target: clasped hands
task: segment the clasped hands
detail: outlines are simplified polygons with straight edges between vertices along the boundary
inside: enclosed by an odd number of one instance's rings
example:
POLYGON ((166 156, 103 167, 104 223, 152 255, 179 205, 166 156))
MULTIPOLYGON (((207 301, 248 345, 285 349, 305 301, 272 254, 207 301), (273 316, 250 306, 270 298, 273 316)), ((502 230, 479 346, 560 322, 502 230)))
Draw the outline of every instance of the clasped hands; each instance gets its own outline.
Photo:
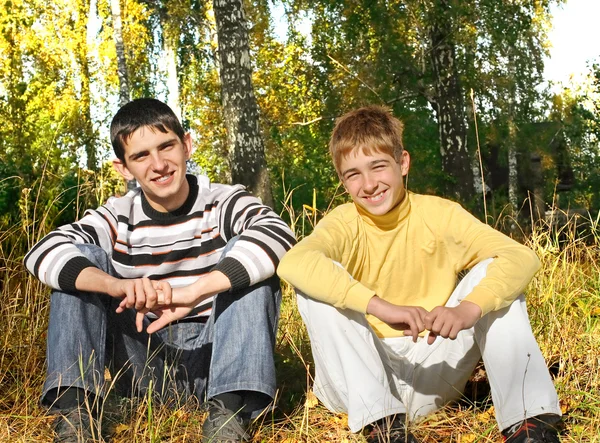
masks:
POLYGON ((134 279, 116 279, 109 290, 109 295, 122 299, 115 312, 119 313, 131 308, 136 309, 136 328, 140 333, 143 329, 143 321, 146 314, 152 311, 158 318, 148 326, 147 333, 153 333, 175 320, 185 317, 198 302, 189 289, 191 287, 177 288, 173 289, 168 282, 152 280, 145 277, 134 279))
POLYGON ((472 302, 464 301, 455 307, 438 306, 430 311, 418 306, 397 306, 382 299, 377 296, 373 296, 367 305, 367 313, 373 315, 395 329, 403 331, 405 336, 412 336, 415 343, 420 333, 426 330, 431 331, 426 342, 431 345, 437 336, 451 339, 455 339, 461 330, 469 329, 474 326, 481 316, 482 312, 480 307, 472 302))

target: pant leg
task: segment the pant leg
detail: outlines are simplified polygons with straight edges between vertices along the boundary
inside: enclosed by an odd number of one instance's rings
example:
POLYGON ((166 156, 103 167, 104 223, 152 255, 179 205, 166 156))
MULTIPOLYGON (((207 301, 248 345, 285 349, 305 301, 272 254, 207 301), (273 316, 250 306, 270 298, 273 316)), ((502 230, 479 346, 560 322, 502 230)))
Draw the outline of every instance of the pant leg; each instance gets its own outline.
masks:
MULTIPOLYGON (((116 315, 118 300, 102 293, 69 293, 61 291, 54 291, 51 296, 50 313, 47 343, 47 375, 42 394, 42 403, 47 404, 46 395, 51 389, 70 386, 82 388, 99 396, 104 396, 104 370, 107 365, 111 366, 113 376, 119 375, 118 387, 133 386, 138 393, 149 387, 149 369, 153 369, 155 374, 163 374, 163 364, 160 352, 162 344, 158 337, 150 337, 144 332, 139 334, 135 329, 135 313, 132 309, 116 315)), ((94 245, 78 245, 77 247, 99 268, 111 275, 118 276, 105 251, 94 245)))
MULTIPOLYGON (((213 311, 207 325, 206 340, 211 343, 212 351, 207 390, 208 397, 232 391, 251 391, 260 392, 274 398, 276 390, 274 355, 275 342, 281 299, 281 291, 278 277, 274 276, 253 286, 233 293, 229 292, 217 295, 213 307, 213 311)), ((203 380, 197 380, 196 392, 203 388, 203 380)))
MULTIPOLYGON (((413 389, 407 395, 406 402, 412 417, 422 416, 459 397, 478 360, 482 356, 490 384, 497 419, 500 429, 505 429, 512 424, 529 417, 544 413, 560 414, 557 396, 545 362, 531 329, 522 294, 508 307, 488 314, 478 321, 474 328, 460 332, 456 340, 450 340, 437 337, 433 345, 428 345, 425 339, 420 339, 407 354, 413 365, 410 383, 413 389)), ((459 284, 446 305, 455 306, 467 296, 486 274, 490 259, 477 264, 459 284)), ((393 349, 393 339, 385 340, 393 349)))
POLYGON ((315 394, 330 411, 348 413, 348 421, 351 431, 356 432, 366 425, 386 416, 405 412, 406 408, 399 399, 394 385, 390 383, 391 377, 388 360, 380 340, 370 327, 364 315, 350 310, 340 310, 328 304, 314 300, 299 292, 297 296, 299 310, 309 334, 315 366, 315 378, 313 388, 315 394))

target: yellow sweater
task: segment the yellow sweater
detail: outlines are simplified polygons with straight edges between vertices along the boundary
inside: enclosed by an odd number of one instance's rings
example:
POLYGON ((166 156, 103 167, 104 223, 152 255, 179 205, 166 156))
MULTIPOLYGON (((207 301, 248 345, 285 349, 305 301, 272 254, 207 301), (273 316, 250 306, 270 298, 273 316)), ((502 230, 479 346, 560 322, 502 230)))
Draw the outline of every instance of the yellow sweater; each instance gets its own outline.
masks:
MULTIPOLYGON (((487 275, 466 299, 480 306, 483 314, 508 306, 524 289, 541 265, 533 251, 479 221, 456 203, 437 197, 408 193, 400 205, 383 216, 373 216, 352 203, 342 205, 333 210, 320 221, 312 234, 302 240, 285 255, 278 267, 279 276, 312 298, 326 302, 340 308, 346 308, 365 313, 368 302, 375 295, 395 304, 421 306, 428 310, 445 304, 455 287, 458 273, 487 258, 496 258, 487 269, 487 275)), ((369 322, 380 337, 402 336, 402 332, 393 329, 373 316, 367 316, 369 322)))

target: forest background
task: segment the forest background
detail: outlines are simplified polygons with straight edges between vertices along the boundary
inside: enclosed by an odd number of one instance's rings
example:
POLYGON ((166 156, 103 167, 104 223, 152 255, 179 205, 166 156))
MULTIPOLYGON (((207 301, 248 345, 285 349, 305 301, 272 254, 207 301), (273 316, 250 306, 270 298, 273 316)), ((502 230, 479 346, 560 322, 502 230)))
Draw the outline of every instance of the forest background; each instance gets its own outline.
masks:
MULTIPOLYGON (((0 257, 3 343, 0 361, 0 433, 21 434, 30 417, 41 417, 34 398, 42 373, 48 291, 27 277, 21 265, 23 254, 50 229, 78 218, 86 208, 99 205, 112 195, 125 193, 125 184, 112 172, 108 126, 119 105, 138 97, 154 96, 165 100, 182 118, 185 128, 192 133, 196 148, 190 169, 208 174, 215 182, 241 182, 273 206, 303 236, 332 205, 346 200, 326 148, 335 118, 362 104, 386 104, 405 123, 405 145, 413 160, 407 186, 413 191, 447 196, 462 203, 483 220, 530 243, 547 267, 534 282, 541 304, 563 287, 565 299, 533 318, 547 356, 560 375, 577 384, 577 392, 584 397, 597 380, 582 382, 578 372, 570 380, 566 371, 577 360, 590 375, 598 372, 590 352, 599 343, 579 340, 595 330, 598 304, 597 216, 600 205, 600 160, 598 153, 600 110, 600 66, 589 65, 590 82, 585 89, 567 86, 557 94, 543 85, 544 58, 549 48, 550 9, 562 0, 286 0, 274 2, 262 0, 54 0, 0 0, 0 257), (574 323, 574 359, 562 367, 554 333, 568 326, 567 318, 574 323), (574 213, 584 216, 585 237, 565 221, 574 213)), ((310 359, 298 320, 292 312, 294 335, 283 325, 283 360, 310 359)), ((598 435, 597 394, 570 426, 582 435, 598 435)), ((563 389, 574 395, 568 382, 563 389)), ((154 442, 161 436, 149 431, 154 442)))

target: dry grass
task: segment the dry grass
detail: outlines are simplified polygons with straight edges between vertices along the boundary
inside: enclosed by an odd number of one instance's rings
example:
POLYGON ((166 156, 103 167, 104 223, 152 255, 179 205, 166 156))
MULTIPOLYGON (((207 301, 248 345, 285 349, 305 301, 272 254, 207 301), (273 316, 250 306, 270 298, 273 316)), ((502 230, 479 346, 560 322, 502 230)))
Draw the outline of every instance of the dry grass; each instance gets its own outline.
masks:
MULTIPOLYGON (((563 442, 600 442, 600 345, 599 330, 600 305, 599 238, 591 236, 584 242, 565 227, 559 235, 543 229, 536 230, 528 241, 543 262, 543 267, 530 286, 527 298, 534 331, 553 373, 565 416, 566 431, 563 442)), ((0 442, 52 442, 51 420, 37 402, 44 376, 45 338, 48 311, 48 290, 26 274, 22 266, 22 256, 32 238, 21 225, 0 232, 0 341, 0 442)), ((277 410, 256 424, 254 442, 364 442, 364 437, 347 432, 346 417, 329 413, 306 391, 310 383, 312 361, 306 332, 297 313, 290 288, 285 288, 277 345, 277 365, 280 390, 277 410)), ((121 414, 115 422, 108 409, 102 418, 113 434, 111 442, 199 442, 203 414, 198 405, 191 402, 178 409, 156 406, 143 399, 138 401, 126 401, 121 406, 121 414)), ((447 407, 415 426, 414 433, 425 442, 500 442, 501 438, 496 426, 490 400, 486 397, 485 376, 480 372, 478 376, 485 381, 472 384, 483 398, 472 389, 460 404, 447 407)))

